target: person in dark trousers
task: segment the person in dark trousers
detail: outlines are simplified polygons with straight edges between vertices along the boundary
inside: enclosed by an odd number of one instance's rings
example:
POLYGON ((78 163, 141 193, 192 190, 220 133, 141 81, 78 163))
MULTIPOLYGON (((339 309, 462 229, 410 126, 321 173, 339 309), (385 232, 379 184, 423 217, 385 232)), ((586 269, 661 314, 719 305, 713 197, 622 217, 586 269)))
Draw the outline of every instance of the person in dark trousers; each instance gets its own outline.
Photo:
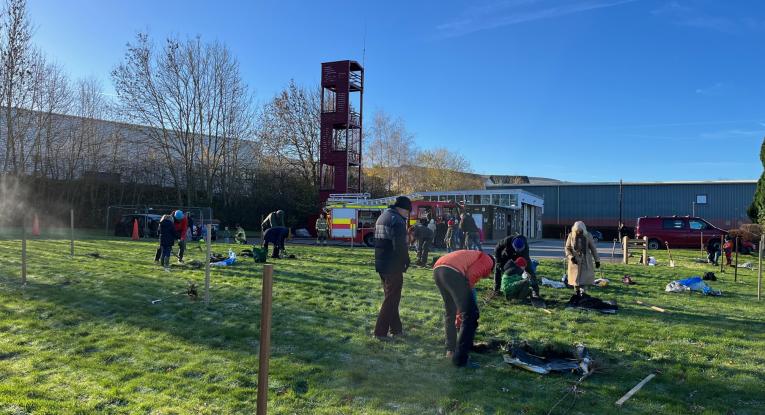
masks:
POLYGON ((440 249, 446 248, 445 242, 446 240, 446 234, 448 230, 447 222, 444 218, 440 218, 436 223, 436 227, 437 227, 434 239, 434 247, 440 249))
POLYGON ((720 255, 720 244, 722 243, 720 239, 711 238, 706 245, 706 251, 708 255, 708 263, 712 264, 716 266, 718 265, 718 259, 720 255))
POLYGON ((387 340, 389 332, 393 337, 404 335, 399 313, 399 306, 403 282, 403 273, 408 269, 410 262, 408 251, 407 220, 412 206, 409 198, 401 196, 396 199, 395 203, 383 212, 377 220, 375 226, 375 269, 379 274, 383 285, 384 297, 374 330, 375 337, 380 340, 387 340))
POLYGON ((416 265, 425 267, 427 264, 429 252, 434 236, 434 232, 428 225, 427 219, 423 218, 414 228, 414 237, 417 250, 417 258, 416 265))
MULTIPOLYGON (((186 215, 180 210, 174 210, 170 216, 173 221, 174 226, 176 230, 177 239, 179 240, 179 245, 178 262, 183 264, 183 258, 185 253, 188 228, 188 220, 186 215)), ((162 250, 161 245, 157 250, 155 256, 155 263, 159 262, 160 260, 162 250)))
POLYGON ((445 328, 447 357, 451 358, 453 363, 457 366, 477 367, 477 365, 469 363, 469 355, 478 325, 479 313, 474 290, 475 284, 481 279, 490 276, 495 264, 494 257, 479 251, 460 250, 443 256, 436 261, 433 274, 435 282, 441 294, 445 306, 444 324, 445 328), (456 325, 458 320, 460 324, 458 333, 456 325))
POLYGON ((160 222, 159 229, 159 233, 161 256, 161 264, 166 272, 170 272, 170 266, 169 261, 171 254, 172 247, 178 236, 176 230, 173 220, 172 215, 164 215, 160 222))
MULTIPOLYGON (((505 266, 510 261, 514 261, 519 258, 523 258, 528 265, 532 264, 529 252, 529 247, 527 239, 522 235, 511 235, 503 239, 497 244, 494 254, 497 264, 494 276, 494 291, 496 295, 500 290, 503 273, 506 271, 505 266)), ((530 282, 533 296, 539 296, 539 287, 536 278, 535 270, 531 265, 527 271, 531 276, 530 282)))
POLYGON ((315 221, 315 227, 317 234, 317 240, 316 244, 319 245, 323 243, 324 246, 326 246, 328 237, 329 229, 329 224, 325 213, 321 213, 319 218, 315 221))
POLYGON ((277 258, 277 259, 281 257, 280 253, 285 251, 284 242, 288 235, 289 230, 285 227, 274 227, 267 229, 263 236, 263 247, 267 252, 269 244, 273 244, 273 249, 272 258, 277 258))
POLYGON ((474 219, 470 213, 467 212, 462 214, 459 227, 463 234, 463 249, 473 249, 478 247, 480 243, 478 233, 478 228, 476 224, 474 219))

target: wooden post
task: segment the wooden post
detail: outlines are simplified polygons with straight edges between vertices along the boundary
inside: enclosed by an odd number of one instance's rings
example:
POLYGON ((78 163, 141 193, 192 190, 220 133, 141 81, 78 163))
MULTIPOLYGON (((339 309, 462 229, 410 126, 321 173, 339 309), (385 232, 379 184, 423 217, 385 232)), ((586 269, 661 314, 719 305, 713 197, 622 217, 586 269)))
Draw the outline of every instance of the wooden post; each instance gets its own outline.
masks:
POLYGON ((703 230, 700 234, 700 253, 703 259, 704 255, 704 249, 703 234, 703 230))
POLYGON ((206 237, 205 235, 206 243, 206 249, 205 272, 205 305, 209 307, 209 302, 210 298, 209 294, 210 280, 210 267, 211 245, 211 231, 212 225, 207 223, 206 228, 206 237))
POLYGON ((74 211, 72 208, 70 211, 70 255, 73 259, 74 255, 74 211))
POLYGON ((628 243, 629 239, 628 236, 624 236, 622 240, 623 261, 623 264, 628 264, 629 253, 628 248, 628 243))
POLYGON ((265 264, 263 270, 261 311, 260 342, 258 377, 257 411, 257 415, 266 415, 267 411, 268 383, 268 378, 270 351, 271 315, 272 309, 272 298, 273 268, 273 264, 265 264))
POLYGON ((618 240, 619 239, 614 239, 613 242, 611 260, 613 262, 615 262, 614 257, 615 259, 615 247, 618 240))
POLYGON ((723 245, 724 247, 724 238, 721 234, 720 239, 719 245, 719 249, 720 257, 719 255, 720 269, 720 273, 724 273, 725 258, 723 245))
POLYGON ((27 282, 27 240, 26 236, 25 223, 24 219, 22 219, 22 239, 21 244, 22 242, 21 263, 21 278, 22 286, 26 286, 27 282))
POLYGON ((759 254, 758 265, 758 277, 757 298, 759 302, 761 299, 762 275, 762 264, 763 250, 765 243, 765 234, 762 234, 760 240, 758 247, 759 254))
POLYGON ((648 258, 649 260, 648 251, 648 238, 649 237, 645 236, 643 238, 644 242, 643 255, 643 264, 644 266, 648 266, 648 258))
POLYGON ((734 246, 735 252, 734 274, 734 282, 737 282, 738 259, 738 257, 739 237, 736 237, 734 246))

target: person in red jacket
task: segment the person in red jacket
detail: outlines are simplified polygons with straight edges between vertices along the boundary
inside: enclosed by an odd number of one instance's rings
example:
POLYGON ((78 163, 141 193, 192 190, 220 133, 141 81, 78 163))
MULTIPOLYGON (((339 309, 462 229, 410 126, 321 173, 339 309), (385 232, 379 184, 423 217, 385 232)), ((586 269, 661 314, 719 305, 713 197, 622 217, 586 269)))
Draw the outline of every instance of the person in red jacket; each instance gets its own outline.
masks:
POLYGON ((479 312, 473 288, 479 280, 490 276, 495 266, 495 261, 492 256, 480 251, 466 250, 459 250, 443 256, 436 261, 433 273, 435 282, 444 300, 445 312, 444 323, 445 327, 447 356, 451 357, 454 364, 461 367, 467 366, 472 367, 478 367, 468 359, 478 324, 479 312), (458 334, 455 323, 456 319, 461 321, 458 334))

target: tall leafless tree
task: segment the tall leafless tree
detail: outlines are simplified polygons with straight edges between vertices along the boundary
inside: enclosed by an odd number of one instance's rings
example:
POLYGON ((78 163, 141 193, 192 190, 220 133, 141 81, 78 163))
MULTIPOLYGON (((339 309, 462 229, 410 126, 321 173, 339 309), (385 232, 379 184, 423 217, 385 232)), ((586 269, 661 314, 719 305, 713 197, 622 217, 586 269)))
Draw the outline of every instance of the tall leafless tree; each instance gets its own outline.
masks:
POLYGON ((229 143, 234 139, 245 139, 251 131, 251 96, 240 74, 237 60, 224 45, 217 43, 203 43, 199 37, 183 41, 175 38, 168 38, 160 52, 156 52, 147 34, 138 34, 135 43, 129 44, 123 62, 113 70, 112 76, 122 112, 129 121, 142 125, 149 142, 161 155, 177 190, 178 203, 182 203, 183 190, 185 190, 187 204, 192 206, 197 188, 197 176, 202 175, 202 186, 211 200, 216 180, 228 152, 237 150, 229 143))

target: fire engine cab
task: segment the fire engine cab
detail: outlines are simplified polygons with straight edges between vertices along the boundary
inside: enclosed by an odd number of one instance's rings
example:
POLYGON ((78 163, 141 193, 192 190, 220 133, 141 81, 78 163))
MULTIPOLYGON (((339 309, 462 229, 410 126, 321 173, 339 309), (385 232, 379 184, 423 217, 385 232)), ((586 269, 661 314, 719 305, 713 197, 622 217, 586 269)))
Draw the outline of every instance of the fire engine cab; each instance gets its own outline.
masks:
MULTIPOLYGON (((395 197, 371 199, 369 193, 361 193, 357 194, 331 194, 327 201, 325 208, 330 226, 330 239, 341 240, 359 244, 363 243, 370 247, 374 247, 374 230, 377 219, 386 208, 395 202, 395 197)), ((453 202, 423 200, 419 194, 406 195, 412 202, 412 208, 408 220, 409 226, 413 226, 419 219, 428 218, 432 219, 457 216, 460 208, 453 202)))

